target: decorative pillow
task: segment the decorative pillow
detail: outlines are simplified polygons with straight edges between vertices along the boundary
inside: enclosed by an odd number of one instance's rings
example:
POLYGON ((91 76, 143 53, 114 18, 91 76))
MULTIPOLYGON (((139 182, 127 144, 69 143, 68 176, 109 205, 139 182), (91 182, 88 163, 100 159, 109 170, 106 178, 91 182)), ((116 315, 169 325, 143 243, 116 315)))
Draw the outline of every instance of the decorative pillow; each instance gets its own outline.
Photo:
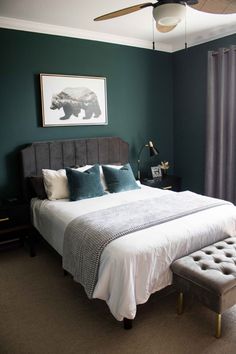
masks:
POLYGON ((47 199, 47 196, 44 185, 43 176, 31 176, 30 179, 31 184, 34 192, 36 196, 40 199, 47 199))
MULTIPOLYGON (((108 186, 107 186, 103 171, 102 166, 99 166, 100 170, 100 177, 102 185, 105 191, 108 191, 108 186)), ((117 169, 121 169, 122 167, 122 165, 105 165, 103 166, 110 167, 117 169)))
POLYGON ((140 188, 136 182, 135 178, 131 169, 130 164, 125 165, 119 169, 115 168, 116 167, 102 166, 102 167, 106 183, 108 187, 109 192, 114 193, 131 190, 136 189, 140 189, 140 188))
POLYGON ((70 195, 70 200, 73 201, 84 199, 92 198, 104 195, 104 189, 101 183, 100 176, 99 165, 97 164, 83 172, 70 168, 66 168, 66 173, 68 180, 70 195))
POLYGON ((46 169, 42 169, 44 184, 45 189, 47 196, 49 200, 62 199, 69 198, 69 194, 68 183, 65 169, 55 170, 46 169))
MULTIPOLYGON (((104 190, 107 191, 107 187, 104 176, 102 168, 103 167, 99 165, 100 175, 101 184, 102 184, 104 190)), ((77 168, 75 169, 81 172, 83 172, 87 170, 92 167, 94 166, 92 165, 84 165, 86 166, 78 167, 72 167, 74 168, 72 169, 77 168)))

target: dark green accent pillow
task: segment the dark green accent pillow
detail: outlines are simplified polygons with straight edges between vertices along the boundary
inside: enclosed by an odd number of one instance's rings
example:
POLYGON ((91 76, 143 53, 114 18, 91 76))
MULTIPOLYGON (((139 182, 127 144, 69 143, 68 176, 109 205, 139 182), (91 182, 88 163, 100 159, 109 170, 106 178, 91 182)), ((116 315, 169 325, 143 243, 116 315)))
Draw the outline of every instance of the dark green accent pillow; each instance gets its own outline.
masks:
POLYGON ((136 182, 135 178, 131 169, 130 164, 125 165, 119 169, 114 168, 103 165, 102 167, 105 179, 108 189, 109 192, 114 193, 136 189, 140 189, 140 188, 136 182))
POLYGON ((104 195, 105 193, 102 185, 100 180, 100 176, 99 165, 97 164, 91 168, 83 172, 78 171, 70 168, 66 168, 66 174, 68 179, 68 183, 70 195, 70 201, 74 201, 84 199, 92 198, 104 195))

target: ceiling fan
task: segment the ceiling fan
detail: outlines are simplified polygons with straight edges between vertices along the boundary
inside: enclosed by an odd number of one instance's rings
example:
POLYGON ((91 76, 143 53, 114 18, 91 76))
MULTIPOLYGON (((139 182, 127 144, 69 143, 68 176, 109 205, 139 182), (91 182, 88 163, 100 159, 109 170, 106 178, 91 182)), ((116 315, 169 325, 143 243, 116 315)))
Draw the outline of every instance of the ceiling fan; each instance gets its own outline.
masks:
POLYGON ((143 9, 149 7, 153 7, 153 16, 156 22, 156 26, 158 31, 164 33, 169 32, 175 28, 185 17, 186 5, 190 6, 200 11, 209 13, 220 14, 225 14, 236 13, 236 0, 222 0, 218 1, 214 0, 158 0, 154 3, 149 2, 135 5, 97 17, 93 21, 100 21, 110 19, 121 16, 129 14, 143 9))

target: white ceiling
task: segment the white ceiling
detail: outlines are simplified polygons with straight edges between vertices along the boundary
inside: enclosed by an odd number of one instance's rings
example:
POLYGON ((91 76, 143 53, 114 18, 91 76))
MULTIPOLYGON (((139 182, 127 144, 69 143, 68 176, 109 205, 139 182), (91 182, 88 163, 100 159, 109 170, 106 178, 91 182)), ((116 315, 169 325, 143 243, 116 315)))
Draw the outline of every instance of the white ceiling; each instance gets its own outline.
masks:
MULTIPOLYGON (((105 21, 97 22, 92 21, 94 17, 142 2, 138 0, 48 0, 43 1, 35 0, 0 0, 0 27, 9 28, 76 37, 123 44, 147 48, 152 48, 153 34, 152 6, 131 14, 105 21)), ((188 46, 191 46, 236 33, 236 14, 230 15, 214 15, 201 12, 188 7, 186 28, 188 46)), ((181 22, 172 32, 166 33, 160 33, 155 30, 154 34, 157 50, 172 52, 184 48, 185 38, 185 24, 181 22)))

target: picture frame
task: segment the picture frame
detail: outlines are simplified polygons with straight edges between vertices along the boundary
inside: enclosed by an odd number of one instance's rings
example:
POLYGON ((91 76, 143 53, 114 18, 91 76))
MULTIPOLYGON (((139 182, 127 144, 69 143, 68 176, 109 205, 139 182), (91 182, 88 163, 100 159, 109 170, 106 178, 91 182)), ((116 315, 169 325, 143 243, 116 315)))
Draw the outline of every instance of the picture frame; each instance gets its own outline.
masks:
POLYGON ((161 166, 159 165, 157 166, 155 166, 151 167, 152 177, 153 179, 162 177, 162 173, 161 166))
POLYGON ((41 73, 40 76, 41 101, 42 105, 42 123, 43 127, 89 125, 108 125, 107 106, 107 99, 106 78, 104 77, 81 76, 71 75, 47 74, 41 73))

